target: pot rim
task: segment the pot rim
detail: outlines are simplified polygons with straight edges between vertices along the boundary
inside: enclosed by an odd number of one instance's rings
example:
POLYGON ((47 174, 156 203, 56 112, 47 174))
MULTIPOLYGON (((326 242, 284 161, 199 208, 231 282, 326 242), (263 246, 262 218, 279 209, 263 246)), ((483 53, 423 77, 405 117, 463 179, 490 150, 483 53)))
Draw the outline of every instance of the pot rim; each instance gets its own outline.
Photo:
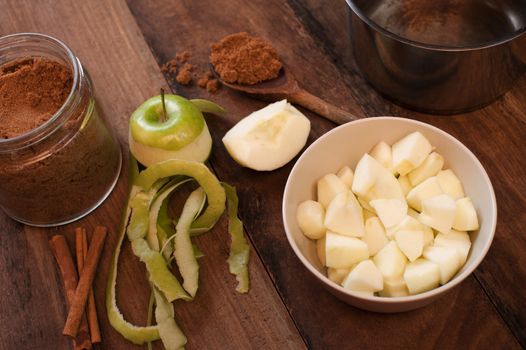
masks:
POLYGON ((409 45, 421 48, 438 51, 446 51, 450 52, 455 51, 471 51, 484 49, 494 47, 511 41, 526 33, 526 26, 508 35, 501 38, 481 43, 477 45, 455 46, 449 46, 433 44, 429 44, 405 38, 386 29, 374 22, 355 5, 353 0, 346 0, 346 2, 349 7, 364 23, 386 36, 392 39, 409 45))

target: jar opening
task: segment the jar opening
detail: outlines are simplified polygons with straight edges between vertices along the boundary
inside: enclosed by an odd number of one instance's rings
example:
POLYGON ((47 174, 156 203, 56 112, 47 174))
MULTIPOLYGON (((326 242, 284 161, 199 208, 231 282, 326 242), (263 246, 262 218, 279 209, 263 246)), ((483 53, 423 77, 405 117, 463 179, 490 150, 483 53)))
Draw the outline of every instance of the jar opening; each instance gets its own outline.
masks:
POLYGON ((80 77, 83 73, 82 68, 78 60, 69 47, 59 40, 43 34, 33 33, 22 33, 1 37, 0 40, 0 64, 4 65, 21 60, 31 60, 42 59, 56 62, 65 66, 71 72, 71 87, 66 98, 62 97, 63 102, 57 110, 53 112, 52 116, 37 125, 37 126, 18 135, 4 139, 0 139, 0 152, 5 151, 11 151, 26 147, 45 138, 63 125, 69 116, 68 111, 75 107, 78 102, 78 92, 81 82, 80 77))

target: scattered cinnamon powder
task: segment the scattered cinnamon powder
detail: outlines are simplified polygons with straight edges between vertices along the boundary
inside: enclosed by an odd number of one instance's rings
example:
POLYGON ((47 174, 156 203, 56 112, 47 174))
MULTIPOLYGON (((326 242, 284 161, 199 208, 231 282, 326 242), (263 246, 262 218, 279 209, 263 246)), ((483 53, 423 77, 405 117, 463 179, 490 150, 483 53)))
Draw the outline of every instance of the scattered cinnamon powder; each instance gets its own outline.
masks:
POLYGON ((171 59, 171 60, 167 62, 162 66, 161 71, 165 73, 169 73, 176 74, 177 70, 177 63, 176 59, 171 59))
POLYGON ((15 137, 34 129, 47 121, 57 112, 64 103, 70 93, 72 84, 72 73, 67 67, 57 62, 42 57, 32 57, 18 60, 0 66, 0 138, 7 139, 15 137))
POLYGON ((182 68, 181 68, 177 74, 176 79, 177 82, 183 85, 188 85, 191 83, 192 79, 192 75, 191 73, 194 68, 194 66, 193 65, 189 63, 185 63, 182 68))
POLYGON ((279 59, 277 52, 270 43, 261 38, 250 36, 247 32, 242 32, 226 36, 217 43, 211 45, 210 61, 213 65, 216 71, 225 82, 252 85, 262 81, 269 80, 277 77, 282 67, 282 63, 279 59))
POLYGON ((214 93, 219 89, 220 85, 219 81, 216 79, 212 79, 208 81, 206 85, 206 88, 208 92, 214 93))
POLYGON ((182 51, 184 52, 176 53, 175 60, 180 62, 183 63, 187 62, 187 61, 191 56, 190 52, 186 51, 182 51))

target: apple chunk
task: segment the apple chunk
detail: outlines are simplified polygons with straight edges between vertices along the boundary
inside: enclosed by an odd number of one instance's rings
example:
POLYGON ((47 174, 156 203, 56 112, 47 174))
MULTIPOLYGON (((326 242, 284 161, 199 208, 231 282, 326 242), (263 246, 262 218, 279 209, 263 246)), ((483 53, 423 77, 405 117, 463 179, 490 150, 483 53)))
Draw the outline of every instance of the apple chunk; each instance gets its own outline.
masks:
POLYGON ((305 235, 306 236, 311 239, 319 239, 323 237, 325 233, 326 229, 324 225, 324 219, 325 211, 322 205, 314 200, 308 200, 301 203, 298 207, 296 215, 297 221, 300 228, 305 235))
POLYGON ((421 258, 408 264, 406 268, 403 276, 410 294, 418 294, 438 287, 440 280, 440 270, 438 265, 426 259, 421 258))
POLYGON ((447 169, 439 172, 436 176, 443 191, 454 199, 458 199, 464 197, 464 191, 462 185, 460 181, 456 175, 451 169, 447 169))
POLYGON ((470 231, 477 230, 479 227, 478 219, 476 211, 470 198, 468 197, 464 197, 456 201, 456 211, 454 221, 452 226, 455 230, 464 231, 470 231))
POLYGON ((374 256, 373 261, 381 272, 385 279, 395 279, 402 276, 405 267, 407 262, 407 258, 405 256, 393 240, 386 245, 374 256))
POLYGON ((407 215, 408 206, 406 202, 396 199, 378 199, 370 201, 370 204, 375 210, 383 224, 385 228, 390 228, 396 225, 402 221, 407 215))
POLYGON ((317 255, 319 259, 321 264, 324 266, 326 266, 326 258, 325 253, 326 245, 326 241, 325 237, 322 238, 317 240, 316 243, 316 249, 317 255))
POLYGON ((407 195, 407 201, 409 206, 420 212, 422 211, 422 201, 429 198, 439 195, 444 193, 437 178, 436 177, 432 177, 427 179, 418 185, 413 188, 407 195))
POLYGON ((452 247, 434 246, 430 246, 425 248, 423 255, 426 259, 437 264, 439 266, 440 274, 440 284, 444 284, 448 282, 457 272, 461 266, 461 258, 460 254, 456 249, 452 247))
POLYGON ((442 233, 446 233, 450 231, 454 221, 456 210, 456 202, 450 197, 448 195, 442 194, 422 201, 423 210, 419 217, 420 222, 442 233))
POLYGON ((408 173, 408 177, 412 185, 415 186, 422 182, 428 178, 434 176, 441 170, 444 163, 444 159, 439 153, 433 152, 429 154, 421 165, 408 173))
POLYGON ((469 254, 471 243, 469 236, 466 232, 459 232, 452 229, 449 233, 445 234, 440 233, 435 237, 434 246, 452 247, 456 249, 460 253, 461 261, 461 265, 462 267, 465 263, 469 254))
POLYGON ((376 255, 389 241, 385 234, 385 230, 379 218, 374 216, 367 219, 365 223, 365 235, 362 239, 367 245, 371 256, 376 255))
POLYGON ((384 168, 388 170, 392 173, 392 153, 391 146, 384 141, 380 141, 369 151, 369 155, 378 161, 384 168))
POLYGON ((310 131, 310 121, 298 110, 285 100, 268 105, 264 108, 254 112, 241 120, 231 129, 226 133, 222 140, 228 152, 236 162, 243 166, 256 170, 267 171, 276 169, 284 165, 293 159, 305 145, 310 131))
POLYGON ((349 236, 358 237, 362 237, 364 233, 363 211, 357 200, 352 192, 347 191, 337 195, 330 203, 326 211, 325 220, 324 224, 326 228, 336 233, 349 236))
POLYGON ((351 189, 353 181, 354 175, 354 174, 350 167, 346 166, 343 166, 336 174, 348 188, 349 189, 351 189))
POLYGON ((376 266, 371 260, 364 260, 354 267, 345 279, 343 280, 342 285, 344 288, 352 291, 365 292, 375 292, 379 291, 383 289, 383 278, 381 273, 376 266))
POLYGON ((367 246, 364 242, 357 238, 345 236, 328 231, 326 234, 326 263, 327 267, 338 268, 349 268, 353 265, 361 261, 368 259, 369 253, 367 246))
POLYGON ((327 271, 327 277, 332 281, 340 285, 343 281, 348 275, 351 270, 350 268, 328 268, 327 271))
POLYGON ((395 239, 400 249, 408 259, 412 262, 414 261, 422 255, 424 244, 424 232, 420 230, 399 230, 395 235, 395 239))
POLYGON ((417 131, 410 134, 401 139, 392 145, 392 162, 394 170, 401 175, 405 175, 422 164, 427 156, 432 150, 431 144, 423 134, 417 131))
POLYGON ((335 196, 343 192, 347 192, 349 190, 346 184, 342 180, 341 178, 334 174, 327 174, 320 179, 317 184, 317 198, 320 203, 326 208, 328 207, 329 203, 333 200, 335 196))
POLYGON ((407 286, 403 277, 401 277, 392 280, 388 279, 384 279, 384 286, 383 290, 379 292, 379 295, 383 297, 397 297, 408 296, 409 292, 407 286))

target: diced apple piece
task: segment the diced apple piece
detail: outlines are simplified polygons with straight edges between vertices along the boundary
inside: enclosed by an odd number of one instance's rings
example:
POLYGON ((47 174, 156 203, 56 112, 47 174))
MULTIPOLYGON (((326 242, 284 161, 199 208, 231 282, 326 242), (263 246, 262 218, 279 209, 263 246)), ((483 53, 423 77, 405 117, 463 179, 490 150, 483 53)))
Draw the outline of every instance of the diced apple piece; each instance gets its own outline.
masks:
POLYGON ((326 266, 326 258, 325 253, 326 247, 326 241, 325 236, 322 238, 317 240, 316 243, 316 249, 318 257, 320 261, 323 266, 326 266))
POLYGON ((404 194, 404 195, 408 196, 407 195, 411 190, 413 187, 407 175, 402 176, 402 175, 397 178, 397 179, 399 183, 404 194))
POLYGON ((425 180, 421 183, 413 188, 407 195, 407 201, 409 206, 420 212, 422 211, 422 201, 429 198, 445 193, 440 186, 438 179, 436 177, 432 177, 425 180))
POLYGON ((425 228, 423 229, 424 237, 424 247, 432 245, 434 242, 434 235, 433 230, 429 227, 425 225, 421 225, 425 228))
POLYGON ((348 188, 349 189, 351 189, 353 181, 354 175, 354 174, 350 167, 346 166, 344 166, 336 174, 348 188))
POLYGON ((412 262, 414 261, 422 255, 424 244, 424 235, 423 231, 419 230, 399 230, 395 235, 395 239, 400 249, 408 259, 412 262))
POLYGON ((355 291, 353 291, 353 293, 358 295, 361 296, 368 297, 372 297, 374 296, 374 292, 355 291))
POLYGON ((333 174, 327 174, 318 181, 317 188, 317 198, 324 208, 327 208, 330 202, 339 194, 343 192, 349 191, 346 185, 337 175, 333 174))
POLYGON ((381 273, 374 263, 370 260, 364 260, 354 267, 342 283, 342 285, 345 289, 354 291, 363 292, 375 292, 379 291, 383 289, 383 278, 381 273))
POLYGON ((298 207, 296 215, 297 221, 300 228, 305 235, 306 236, 311 239, 319 239, 323 237, 325 233, 326 229, 324 225, 324 221, 325 211, 322 205, 318 202, 312 200, 308 200, 301 203, 298 207))
POLYGON ((385 234, 385 230, 379 218, 374 216, 367 219, 365 223, 365 234, 362 240, 367 244, 369 251, 370 256, 376 255, 389 241, 385 234))
POLYGON ((351 269, 349 268, 328 268, 327 271, 327 275, 330 280, 340 285, 343 281, 348 275, 351 269))
POLYGON ((441 187, 445 193, 452 197, 452 198, 457 199, 461 198, 465 196, 463 188, 461 182, 455 174, 451 169, 447 169, 439 172, 436 176, 439 182, 441 187))
POLYGON ((457 249, 452 247, 436 246, 429 246, 424 249, 423 254, 424 258, 438 265, 440 272, 440 284, 444 284, 448 282, 457 272, 461 266, 461 258, 460 254, 457 249))
POLYGON ((413 208, 409 208, 408 211, 408 215, 416 219, 418 219, 419 213, 415 210, 413 208))
POLYGON ((330 203, 326 211, 325 220, 324 224, 327 229, 340 234, 355 237, 362 237, 364 234, 363 210, 356 199, 353 193, 348 190, 337 195, 330 203))
POLYGON ((371 201, 370 205, 374 208, 384 227, 389 228, 394 226, 401 222, 407 215, 407 211, 408 207, 406 201, 401 201, 397 199, 377 199, 371 201))
POLYGON ((402 276, 407 262, 407 258, 406 257, 399 248, 396 242, 392 241, 386 245, 374 256, 373 261, 381 272, 385 279, 395 279, 402 276))
POLYGON ((405 175, 422 164, 427 156, 433 149, 430 143, 424 135, 418 131, 410 134, 393 144, 392 149, 392 162, 394 170, 401 175, 405 175))
POLYGON ((383 290, 379 292, 379 295, 383 297, 397 297, 408 296, 409 294, 405 280, 401 277, 392 280, 384 279, 384 286, 383 290))
POLYGON ((442 168, 444 164, 444 158, 439 153, 433 152, 427 156, 424 161, 421 165, 407 174, 412 186, 416 186, 425 180, 431 177, 436 175, 442 168))
POLYGON ((452 230, 449 233, 445 234, 440 233, 435 237, 434 246, 452 247, 457 249, 460 254, 461 258, 461 266, 463 266, 467 260, 471 246, 471 242, 469 236, 466 232, 460 232, 452 230))
POLYGON ((456 207, 455 201, 447 195, 444 194, 426 199, 422 201, 423 210, 419 217, 420 222, 442 233, 446 233, 450 231, 455 217, 456 207))
POLYGON ((368 202, 374 199, 398 199, 405 202, 405 197, 399 183, 392 173, 386 169, 376 160, 366 153, 358 163, 354 174, 354 178, 352 186, 352 191, 359 197, 361 197, 368 202))
POLYGON ((369 155, 375 159, 386 169, 393 173, 392 168, 393 168, 392 163, 392 153, 391 146, 384 141, 380 141, 370 150, 369 155))
POLYGON ((425 225, 421 223, 415 218, 411 216, 407 215, 406 215, 402 221, 398 224, 392 228, 386 229, 386 233, 388 237, 392 239, 396 233, 397 232, 401 230, 424 230, 425 225))
POLYGON ((357 197, 357 199, 359 203, 365 211, 369 211, 370 212, 376 216, 376 214, 374 208, 371 207, 369 203, 370 199, 369 200, 366 198, 361 197, 357 197))
POLYGON ((328 231, 326 234, 326 266, 334 268, 349 268, 353 265, 364 260, 368 259, 369 255, 368 247, 364 242, 357 238, 345 236, 328 231))
POLYGON ((456 211, 454 221, 452 226, 455 230, 466 231, 470 231, 477 230, 479 227, 478 219, 476 211, 470 198, 468 197, 464 197, 456 201, 456 211))
POLYGON ((403 275, 405 281, 410 294, 412 295, 422 293, 438 287, 440 280, 440 270, 438 265, 432 262, 422 258, 408 264, 403 275))

